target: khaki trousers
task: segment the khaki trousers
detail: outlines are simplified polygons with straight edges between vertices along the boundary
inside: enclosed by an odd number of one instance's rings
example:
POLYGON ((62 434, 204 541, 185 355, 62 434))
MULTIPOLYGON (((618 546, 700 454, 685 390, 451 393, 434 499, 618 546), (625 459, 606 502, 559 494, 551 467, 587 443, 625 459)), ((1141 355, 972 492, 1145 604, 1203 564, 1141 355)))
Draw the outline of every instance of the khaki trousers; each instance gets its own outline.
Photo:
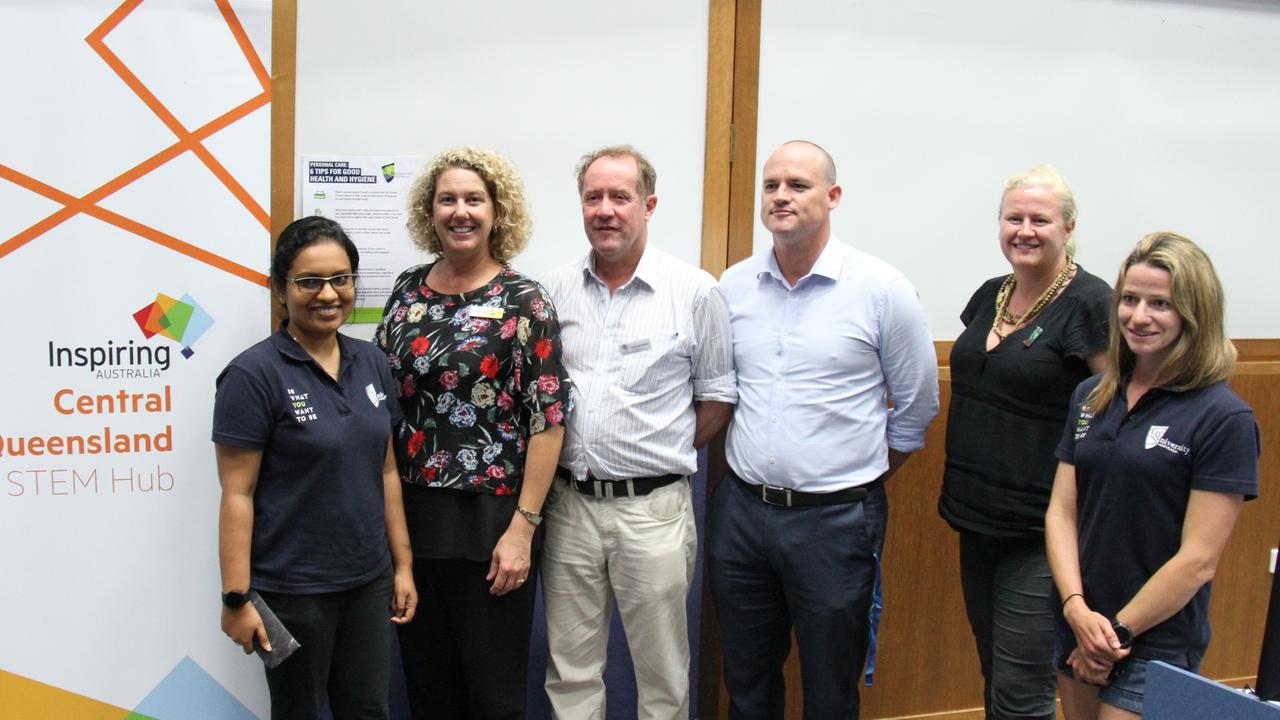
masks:
POLYGON ((550 654, 546 678, 546 689, 554 715, 558 720, 604 719, 605 692, 602 675, 606 659, 609 629, 615 605, 620 613, 635 669, 640 720, 686 720, 689 716, 689 642, 686 602, 695 565, 697 537, 688 477, 636 498, 600 498, 580 494, 557 476, 547 499, 542 578, 550 654))

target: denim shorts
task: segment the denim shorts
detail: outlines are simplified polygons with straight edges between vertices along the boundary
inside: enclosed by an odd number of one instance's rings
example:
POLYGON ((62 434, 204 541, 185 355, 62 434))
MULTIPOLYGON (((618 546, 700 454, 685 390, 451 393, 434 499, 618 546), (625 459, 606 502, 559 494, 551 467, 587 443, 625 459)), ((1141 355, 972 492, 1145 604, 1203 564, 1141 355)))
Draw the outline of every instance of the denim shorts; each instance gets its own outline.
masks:
MULTIPOLYGON (((1137 714, 1142 715, 1146 671, 1148 660, 1131 655, 1119 662, 1109 684, 1099 689, 1098 697, 1101 702, 1137 714)), ((1055 639, 1054 666, 1060 674, 1075 679, 1072 670, 1065 662, 1076 645, 1074 634, 1065 623, 1059 622, 1055 639)), ((1184 662, 1168 659, 1163 661, 1198 674, 1203 654, 1189 651, 1184 662)))

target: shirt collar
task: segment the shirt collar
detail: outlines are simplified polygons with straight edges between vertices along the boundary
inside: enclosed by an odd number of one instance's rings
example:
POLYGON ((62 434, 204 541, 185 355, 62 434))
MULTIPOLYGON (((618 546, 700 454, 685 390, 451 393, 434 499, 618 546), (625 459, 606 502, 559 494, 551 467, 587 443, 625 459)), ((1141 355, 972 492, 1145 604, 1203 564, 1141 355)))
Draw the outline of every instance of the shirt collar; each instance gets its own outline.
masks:
MULTIPOLYGON (((809 272, 797 282, 797 287, 806 278, 812 276, 822 277, 831 280, 838 280, 842 270, 844 259, 842 244, 836 236, 832 234, 809 272)), ((765 259, 765 268, 757 275, 761 277, 767 273, 785 284, 785 279, 772 249, 767 252, 765 259)))
MULTIPOLYGON (((621 287, 626 287, 637 281, 643 286, 651 290, 655 287, 655 282, 660 272, 655 265, 656 261, 652 259, 653 250, 647 241, 645 248, 634 272, 630 280, 621 287)), ((584 283, 590 281, 605 285, 604 281, 599 278, 595 271, 595 256, 593 251, 589 251, 584 258, 581 265, 584 283)))
MULTIPOLYGON (((1134 407, 1134 411, 1141 407, 1145 407, 1151 403, 1158 402, 1165 396, 1173 397, 1183 392, 1176 388, 1163 384, 1150 387, 1134 407)), ((1127 392, 1131 379, 1131 374, 1125 374, 1118 379, 1116 391, 1109 409, 1114 405, 1124 414, 1129 412, 1127 397, 1127 392)))
MULTIPOLYGON (((298 362, 309 363, 314 361, 306 351, 290 334, 288 330, 288 318, 281 321, 280 329, 271 336, 272 343, 281 354, 298 362)), ((352 358, 354 353, 351 341, 340 332, 337 335, 340 351, 340 356, 345 360, 352 358)))

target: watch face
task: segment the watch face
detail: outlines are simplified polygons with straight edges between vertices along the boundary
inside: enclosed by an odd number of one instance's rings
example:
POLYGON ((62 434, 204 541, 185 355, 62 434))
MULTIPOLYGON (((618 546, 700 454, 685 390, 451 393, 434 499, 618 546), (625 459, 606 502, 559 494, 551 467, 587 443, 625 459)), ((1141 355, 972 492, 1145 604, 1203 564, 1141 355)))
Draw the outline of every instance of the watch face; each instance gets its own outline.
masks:
POLYGON ((1133 640, 1133 634, 1130 628, 1126 625, 1118 621, 1114 621, 1112 626, 1122 649, 1131 647, 1133 640))
POLYGON ((229 609, 236 610, 243 606, 247 601, 247 595, 234 591, 223 594, 222 599, 223 605, 229 609))

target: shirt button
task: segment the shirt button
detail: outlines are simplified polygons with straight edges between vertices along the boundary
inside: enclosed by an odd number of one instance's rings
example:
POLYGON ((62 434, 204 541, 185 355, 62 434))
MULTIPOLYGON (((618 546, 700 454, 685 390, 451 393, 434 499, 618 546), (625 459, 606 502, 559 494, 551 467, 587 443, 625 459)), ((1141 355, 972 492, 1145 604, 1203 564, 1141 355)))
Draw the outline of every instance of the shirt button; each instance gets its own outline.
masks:
POLYGON ((775 373, 775 379, 778 380, 782 380, 782 375, 781 373, 777 373, 776 375, 775 373))
POLYGON ((771 464, 775 464, 776 462, 775 458, 774 457, 770 457, 767 461, 771 464))
POLYGON ((775 415, 773 416, 771 416, 771 421, 775 423, 777 422, 777 416, 775 415))

